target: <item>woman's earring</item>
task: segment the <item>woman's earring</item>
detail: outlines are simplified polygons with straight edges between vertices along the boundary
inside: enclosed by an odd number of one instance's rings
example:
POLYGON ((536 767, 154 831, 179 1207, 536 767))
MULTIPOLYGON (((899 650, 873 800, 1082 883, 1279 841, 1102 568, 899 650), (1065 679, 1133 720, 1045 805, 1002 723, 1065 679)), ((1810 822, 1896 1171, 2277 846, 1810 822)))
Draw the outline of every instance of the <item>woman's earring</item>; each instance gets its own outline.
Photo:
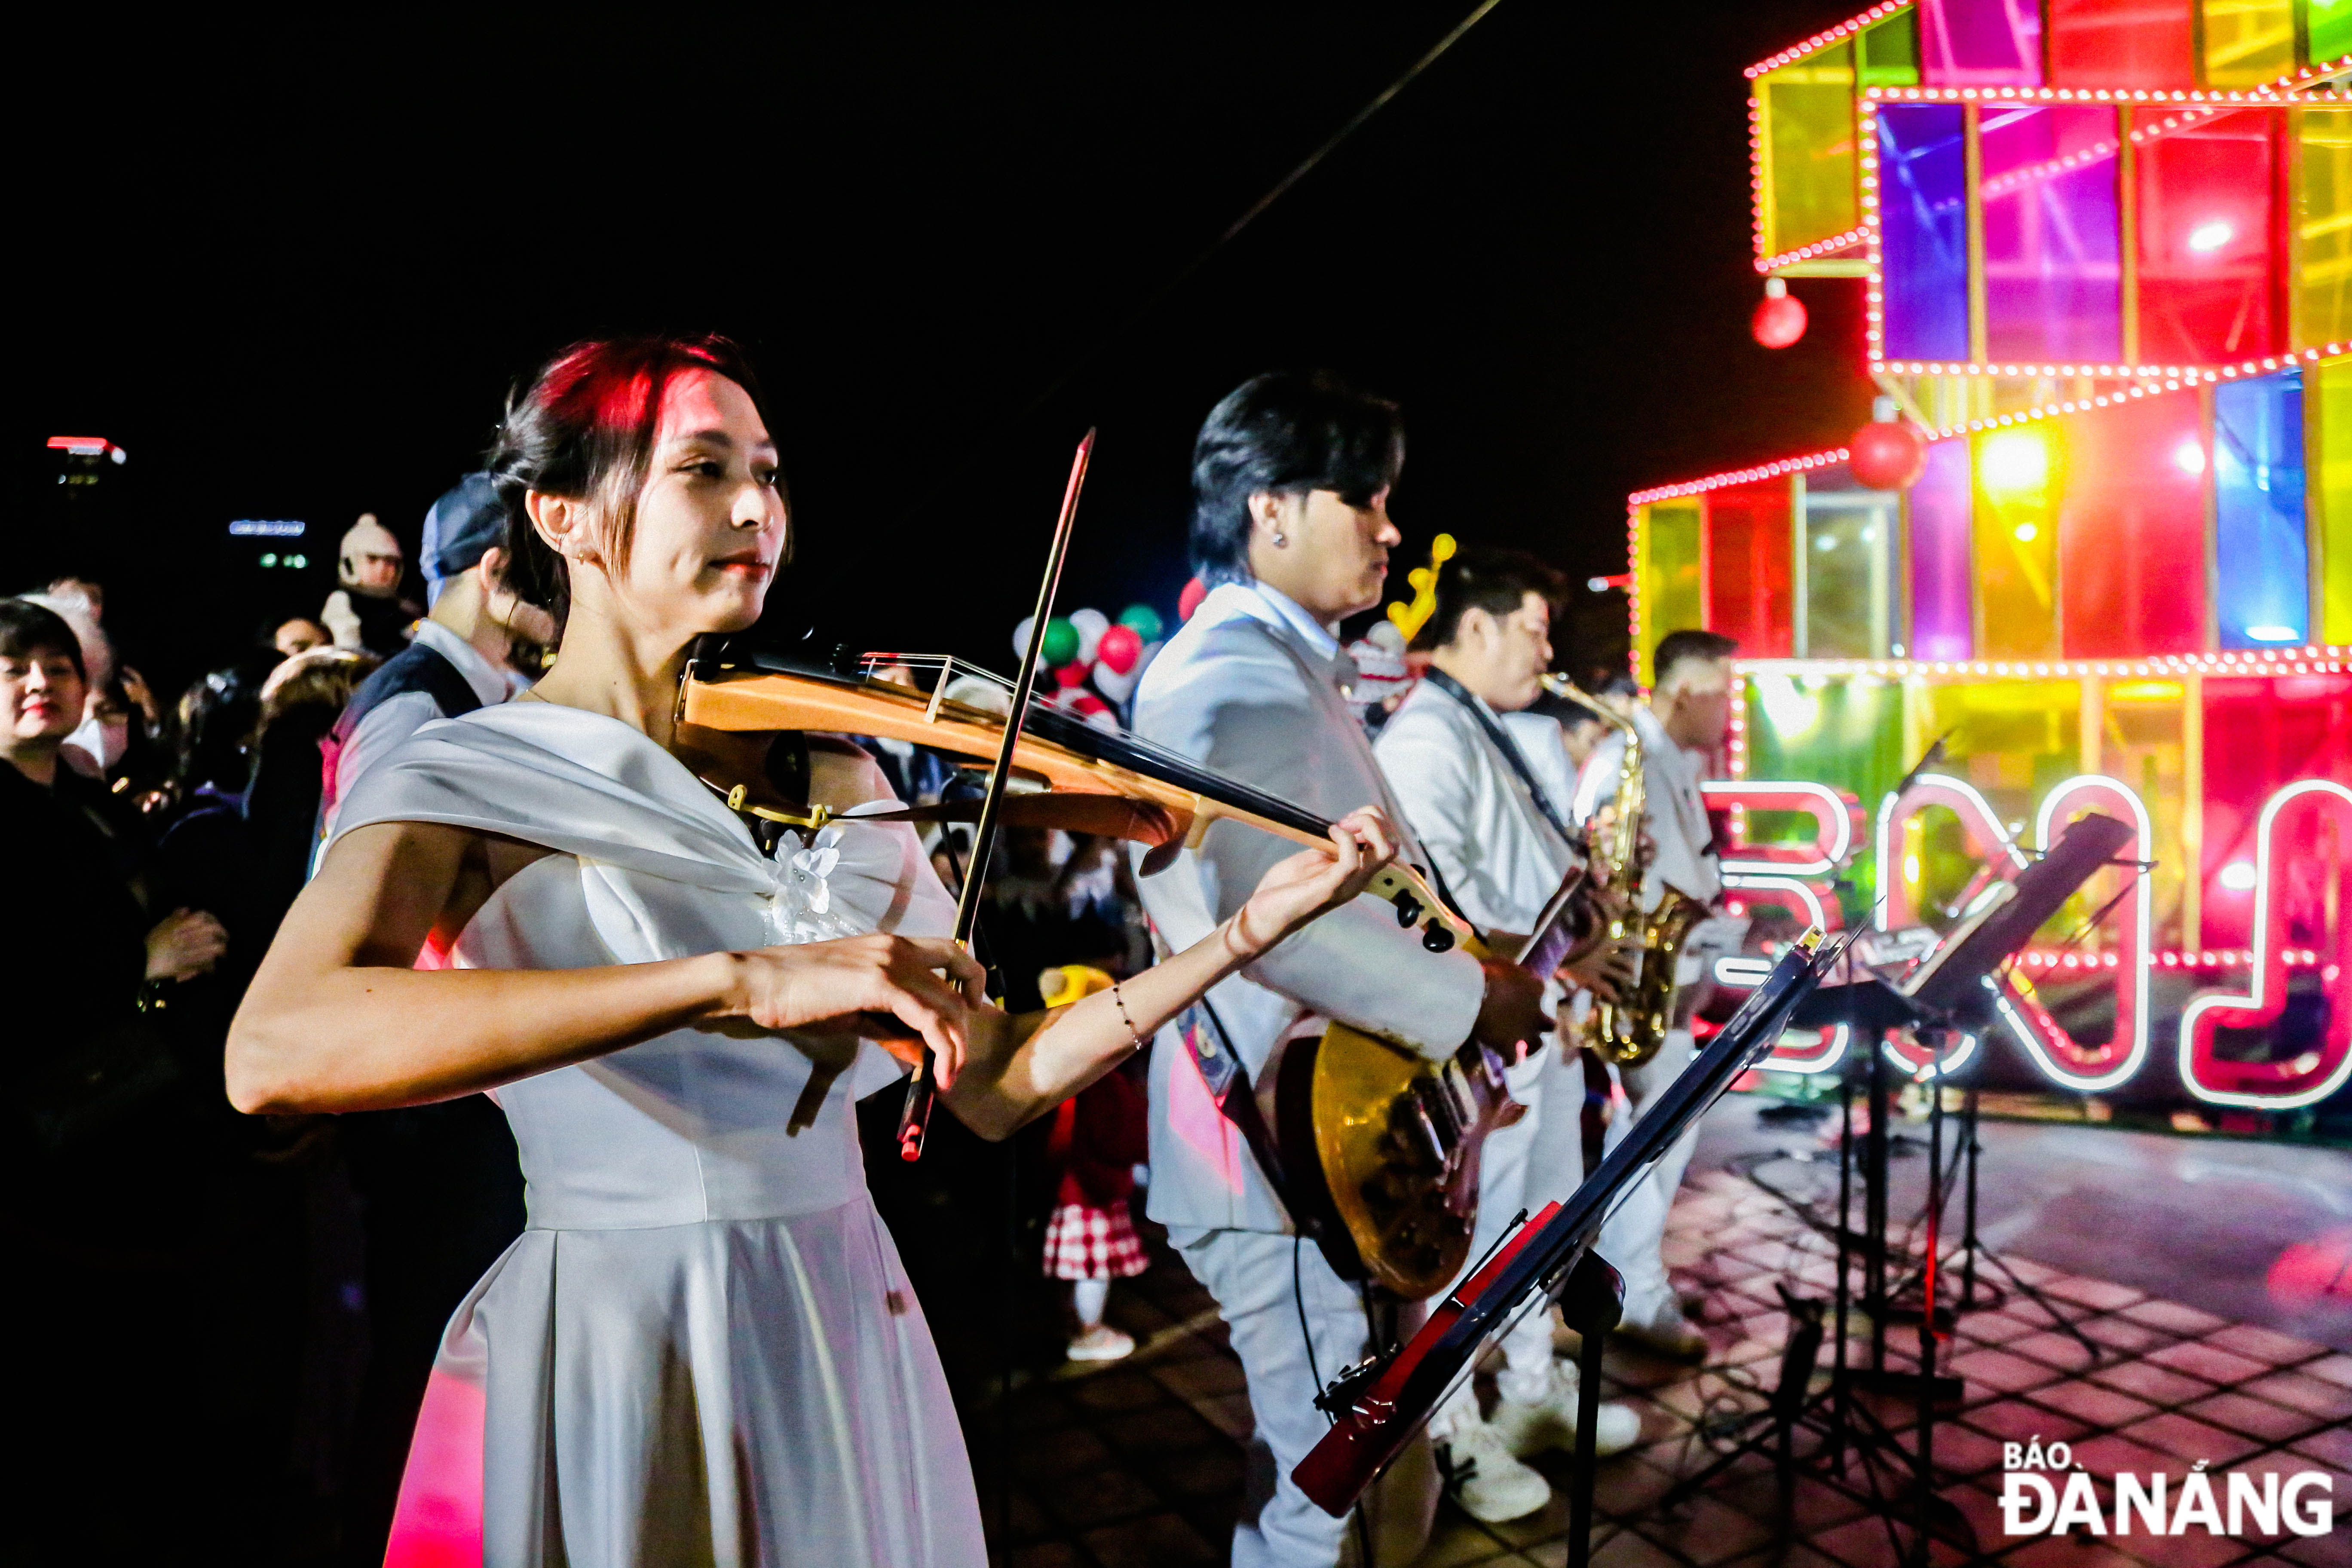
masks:
POLYGON ((1277 529, 1271 531, 1271 542, 1277 548, 1286 547, 1286 536, 1277 529))

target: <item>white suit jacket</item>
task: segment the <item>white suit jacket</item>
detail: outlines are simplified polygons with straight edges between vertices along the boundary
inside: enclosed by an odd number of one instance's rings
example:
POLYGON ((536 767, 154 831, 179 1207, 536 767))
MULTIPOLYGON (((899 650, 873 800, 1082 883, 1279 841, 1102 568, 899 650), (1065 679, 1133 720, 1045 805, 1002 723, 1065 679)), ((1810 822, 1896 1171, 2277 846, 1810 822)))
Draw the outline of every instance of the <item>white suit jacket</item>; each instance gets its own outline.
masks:
MULTIPOLYGON (((1213 590, 1149 667, 1136 695, 1135 731, 1220 773, 1332 819, 1367 804, 1385 807, 1407 837, 1406 859, 1429 864, 1386 784, 1369 742, 1339 688, 1353 668, 1334 647, 1310 644, 1301 610, 1258 586, 1226 584, 1213 590)), ((1461 950, 1434 954, 1379 900, 1362 898, 1311 925, 1212 992, 1207 1000, 1255 1083, 1281 1032, 1302 1011, 1313 1011, 1380 1035, 1436 1059, 1450 1055, 1470 1035, 1484 993, 1482 966, 1461 950)), ((1160 1034, 1151 1064, 1150 1216, 1181 1232, 1222 1228, 1289 1232, 1290 1223, 1230 1123, 1217 1111, 1175 1028, 1160 1034)), ((1161 874, 1139 880, 1147 912, 1172 950, 1189 946, 1242 907, 1265 870, 1298 847, 1245 826, 1221 820, 1161 874)))
MULTIPOLYGON (((1466 916, 1480 926, 1528 934, 1574 860, 1572 848, 1544 819, 1517 774, 1464 703, 1425 680, 1401 703, 1374 744, 1378 760, 1413 830, 1466 916)), ((1570 801, 1563 796, 1549 802, 1564 819, 1570 801)), ((1566 761, 1554 726, 1553 748, 1566 761)))

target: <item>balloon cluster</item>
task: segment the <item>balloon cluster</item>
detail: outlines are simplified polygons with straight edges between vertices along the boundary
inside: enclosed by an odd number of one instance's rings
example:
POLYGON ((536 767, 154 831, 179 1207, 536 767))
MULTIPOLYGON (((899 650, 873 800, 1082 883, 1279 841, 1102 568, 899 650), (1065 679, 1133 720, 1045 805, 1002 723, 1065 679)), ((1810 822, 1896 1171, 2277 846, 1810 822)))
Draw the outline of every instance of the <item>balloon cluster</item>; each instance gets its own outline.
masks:
MULTIPOLYGON (((1149 605, 1135 603, 1123 610, 1115 622, 1095 608, 1083 608, 1046 621, 1039 650, 1040 663, 1052 672, 1055 688, 1050 700, 1090 721, 1117 729, 1118 711, 1131 697, 1147 666, 1161 647, 1164 629, 1161 616, 1149 605)), ((1013 628, 1013 644, 1016 657, 1025 657, 1035 619, 1027 616, 1013 628)))

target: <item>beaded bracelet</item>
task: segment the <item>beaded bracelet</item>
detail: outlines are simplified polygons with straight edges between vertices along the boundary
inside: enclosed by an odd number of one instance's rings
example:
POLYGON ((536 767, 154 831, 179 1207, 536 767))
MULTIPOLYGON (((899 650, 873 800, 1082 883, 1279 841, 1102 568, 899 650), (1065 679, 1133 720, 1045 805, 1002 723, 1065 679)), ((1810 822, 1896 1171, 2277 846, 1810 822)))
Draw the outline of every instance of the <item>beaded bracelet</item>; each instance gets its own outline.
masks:
POLYGON ((1116 982, 1111 989, 1112 997, 1125 1026, 1130 1031, 1130 1049, 1139 1048, 1142 1043, 1141 1032, 1138 1030, 1124 1005, 1118 985, 1116 982))

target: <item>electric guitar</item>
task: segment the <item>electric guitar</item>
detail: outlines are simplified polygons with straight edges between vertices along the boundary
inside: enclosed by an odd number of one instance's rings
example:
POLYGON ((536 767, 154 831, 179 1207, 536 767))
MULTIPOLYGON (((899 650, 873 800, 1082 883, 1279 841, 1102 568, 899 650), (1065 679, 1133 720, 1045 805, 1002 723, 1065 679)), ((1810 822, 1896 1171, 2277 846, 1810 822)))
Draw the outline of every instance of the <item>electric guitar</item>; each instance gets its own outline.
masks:
MULTIPOLYGON (((1442 1064, 1337 1022, 1285 1043, 1270 1076, 1274 1105, 1269 1119, 1287 1180, 1294 1214, 1342 1279, 1369 1279, 1403 1300, 1423 1300, 1445 1289, 1467 1260, 1475 1215, 1482 1148, 1488 1134, 1520 1119, 1527 1108, 1510 1098, 1504 1074, 1508 1063, 1497 1050, 1474 1038, 1442 1064)), ((1578 939, 1584 872, 1571 869, 1514 958, 1539 979, 1553 973, 1578 939)), ((1482 942, 1470 938, 1464 949, 1483 959, 1493 954, 1482 942)))

